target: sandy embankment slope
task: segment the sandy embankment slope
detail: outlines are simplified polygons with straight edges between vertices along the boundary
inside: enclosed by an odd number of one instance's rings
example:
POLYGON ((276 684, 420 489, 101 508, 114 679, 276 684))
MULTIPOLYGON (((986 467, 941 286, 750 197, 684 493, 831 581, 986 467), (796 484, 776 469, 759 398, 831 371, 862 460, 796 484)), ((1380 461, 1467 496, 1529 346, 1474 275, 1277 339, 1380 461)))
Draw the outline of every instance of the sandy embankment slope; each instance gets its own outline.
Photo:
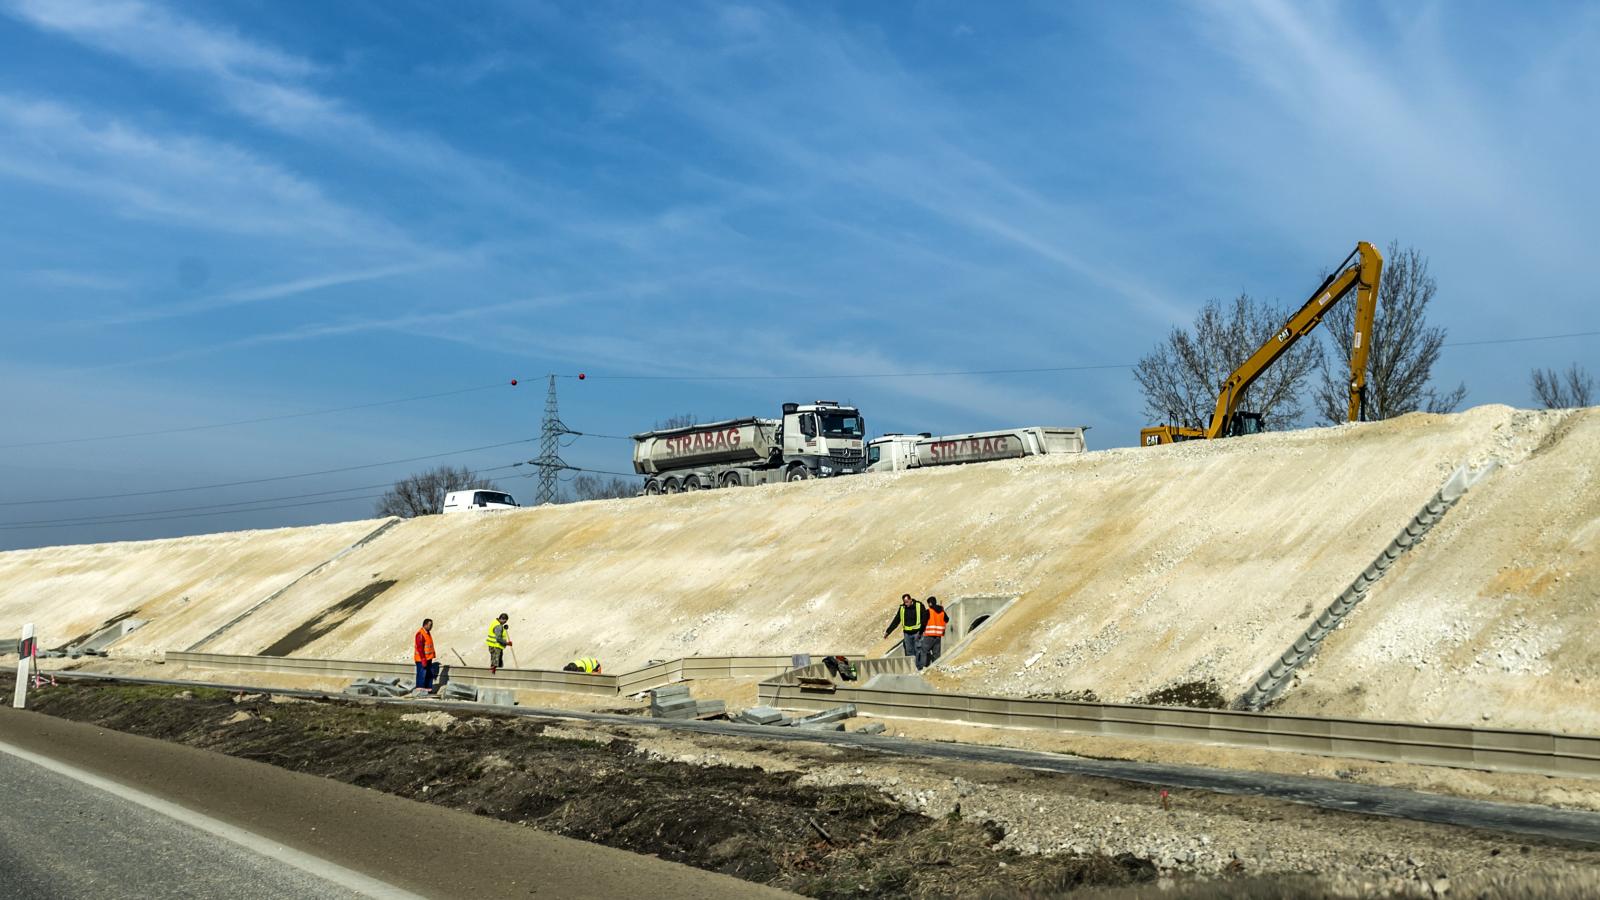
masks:
POLYGON ((146 648, 183 649, 374 530, 382 520, 282 529, 225 533, 164 540, 53 547, 0 553, 0 635, 15 636, 24 622, 35 622, 42 647, 56 647, 83 638, 114 617, 131 617, 151 620, 139 634, 146 648))
MULTIPOLYGON (((1395 625, 1388 653, 1351 657, 1344 640, 1404 606, 1400 595, 1460 597, 1472 609, 1508 601, 1557 616, 1526 649, 1533 670, 1506 681, 1485 665, 1470 695, 1491 704, 1494 724, 1600 731, 1600 706, 1583 690, 1595 665, 1587 645, 1598 586, 1591 549, 1600 488, 1585 460, 1600 455, 1600 412, 1542 413, 1485 406, 1468 412, 1152 449, 1130 449, 790 485, 408 521, 294 586, 204 649, 254 654, 274 645, 295 655, 396 660, 408 659, 410 634, 424 615, 437 619, 437 643, 481 659, 482 633, 495 613, 509 611, 522 665, 556 666, 579 652, 601 656, 614 671, 677 655, 883 647, 878 639, 898 593, 1019 596, 1018 604, 982 632, 941 681, 966 690, 1023 694, 1093 690, 1104 699, 1132 699, 1171 684, 1210 679, 1232 694, 1243 688, 1380 551, 1458 464, 1498 459, 1507 465, 1465 499, 1438 533, 1379 588, 1289 701, 1291 708, 1334 709, 1384 717, 1465 720, 1459 689, 1413 689, 1409 642, 1430 639, 1428 630, 1395 625), (1539 704, 1521 702, 1530 676, 1543 693, 1539 704), (1551 517, 1562 510, 1589 529, 1558 527, 1551 517)), ((175 620, 135 632, 116 646, 121 653, 155 652, 186 644, 270 593, 264 574, 246 599, 226 585, 191 584, 181 610, 163 593, 157 615, 175 620)), ((92 556, 107 582, 103 592, 85 572, 76 595, 114 616, 139 598, 118 572, 150 544, 29 552, 92 556)), ((1462 613, 1456 652, 1473 655, 1501 640, 1502 619, 1462 613)), ((15 587, 37 576, 0 553, 0 623, 16 617, 15 587)), ((270 568, 286 582, 311 565, 240 561, 219 544, 209 558, 217 573, 270 568)), ((373 523, 351 523, 345 546, 373 523)))

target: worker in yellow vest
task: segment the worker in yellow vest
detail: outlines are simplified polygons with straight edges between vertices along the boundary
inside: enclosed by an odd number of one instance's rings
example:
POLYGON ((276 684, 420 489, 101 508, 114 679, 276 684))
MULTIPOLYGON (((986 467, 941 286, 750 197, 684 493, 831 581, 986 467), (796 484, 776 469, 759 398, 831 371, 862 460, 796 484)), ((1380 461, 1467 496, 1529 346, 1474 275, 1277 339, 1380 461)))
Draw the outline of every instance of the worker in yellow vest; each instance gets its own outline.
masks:
POLYGON ((948 615, 936 597, 931 596, 927 598, 926 621, 919 640, 916 657, 916 666, 919 671, 937 661, 942 652, 942 639, 947 629, 948 615))
POLYGON ((489 671, 492 675, 499 668, 503 666, 503 654, 506 647, 512 646, 512 642, 508 636, 508 614, 502 612, 491 625, 486 640, 489 651, 490 661, 489 671))
POLYGON ((570 662, 564 666, 563 671, 578 672, 589 674, 603 674, 600 661, 593 657, 581 657, 570 662))
POLYGON ((884 632, 886 638, 898 628, 901 634, 903 652, 905 656, 916 657, 918 641, 926 622, 926 609, 908 593, 902 595, 901 604, 884 632))

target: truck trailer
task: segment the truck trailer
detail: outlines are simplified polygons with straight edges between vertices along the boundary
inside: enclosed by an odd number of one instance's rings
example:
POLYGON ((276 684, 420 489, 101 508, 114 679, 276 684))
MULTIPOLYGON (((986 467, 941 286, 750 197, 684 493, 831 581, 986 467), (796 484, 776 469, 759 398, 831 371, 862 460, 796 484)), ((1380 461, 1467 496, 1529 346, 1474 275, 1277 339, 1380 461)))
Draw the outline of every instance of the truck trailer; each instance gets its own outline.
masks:
POLYGON ((748 417, 633 434, 635 472, 646 477, 642 492, 648 495, 846 475, 867 471, 863 420, 858 409, 820 400, 810 404, 784 403, 781 419, 748 417))
POLYGON ((935 437, 929 433, 913 434, 887 434, 869 441, 867 449, 868 471, 877 472, 1017 458, 1044 454, 1079 453, 1086 451, 1085 427, 1068 427, 1031 426, 993 431, 935 437))

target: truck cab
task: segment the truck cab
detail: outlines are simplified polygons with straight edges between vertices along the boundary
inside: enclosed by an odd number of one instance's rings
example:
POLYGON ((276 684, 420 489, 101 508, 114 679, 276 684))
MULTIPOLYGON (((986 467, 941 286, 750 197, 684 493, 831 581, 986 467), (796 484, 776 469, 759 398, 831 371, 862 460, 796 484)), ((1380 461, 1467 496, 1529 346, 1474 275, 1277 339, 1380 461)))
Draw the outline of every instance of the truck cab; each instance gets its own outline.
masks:
POLYGON ((918 441, 931 437, 931 433, 910 434, 888 433, 868 442, 867 449, 867 472, 890 472, 904 470, 915 466, 915 448, 918 441))
POLYGON ((781 430, 781 453, 788 472, 787 480, 802 480, 811 476, 825 477, 863 472, 866 468, 866 453, 864 445, 865 424, 858 410, 830 401, 818 400, 811 404, 784 403, 781 430))
POLYGON ((509 493, 491 489, 472 489, 447 492, 441 512, 447 514, 452 513, 498 509, 519 509, 519 505, 509 493))

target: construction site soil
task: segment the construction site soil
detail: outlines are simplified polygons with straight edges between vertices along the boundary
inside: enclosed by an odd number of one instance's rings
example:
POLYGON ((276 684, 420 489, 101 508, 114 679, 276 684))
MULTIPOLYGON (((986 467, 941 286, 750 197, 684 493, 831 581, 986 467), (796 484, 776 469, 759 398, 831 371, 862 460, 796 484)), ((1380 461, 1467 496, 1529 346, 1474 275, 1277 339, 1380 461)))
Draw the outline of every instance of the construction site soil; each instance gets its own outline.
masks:
POLYGON ((1600 888, 1600 850, 1304 807, 1260 798, 1177 791, 1164 798, 1147 786, 976 763, 904 760, 850 748, 659 731, 647 728, 405 708, 359 701, 312 701, 267 693, 233 694, 219 690, 65 682, 35 690, 28 705, 39 712, 246 758, 688 864, 816 897, 1048 897, 1067 892, 1126 897, 1593 896, 1600 888))

